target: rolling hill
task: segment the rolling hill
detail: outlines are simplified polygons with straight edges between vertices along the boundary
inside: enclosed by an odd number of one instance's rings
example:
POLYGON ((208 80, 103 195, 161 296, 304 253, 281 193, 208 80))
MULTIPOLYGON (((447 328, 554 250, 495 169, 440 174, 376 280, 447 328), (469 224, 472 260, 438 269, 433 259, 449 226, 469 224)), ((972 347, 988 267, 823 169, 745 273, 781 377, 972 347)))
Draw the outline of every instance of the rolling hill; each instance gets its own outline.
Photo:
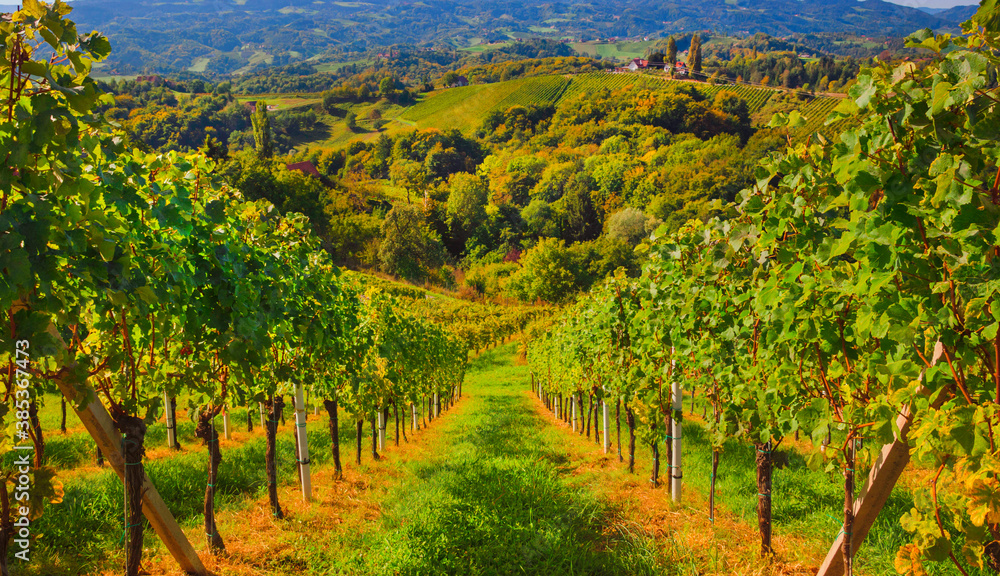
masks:
MULTIPOLYGON (((310 148, 328 149, 344 146, 352 140, 375 140, 380 133, 395 134, 415 129, 435 128, 440 130, 457 129, 470 135, 480 128, 487 113, 493 110, 506 110, 512 106, 557 105, 582 93, 607 89, 664 89, 684 85, 693 86, 710 99, 723 90, 734 92, 747 102, 749 111, 757 124, 766 124, 775 111, 799 110, 808 120, 808 125, 799 131, 806 134, 820 129, 827 115, 839 102, 837 98, 791 93, 785 90, 744 85, 718 85, 669 79, 664 76, 629 74, 588 73, 568 76, 554 75, 519 79, 502 82, 437 90, 426 94, 414 105, 404 108, 393 106, 382 110, 381 118, 390 121, 380 130, 370 129, 368 120, 361 120, 356 131, 348 131, 341 121, 331 118, 329 131, 323 140, 304 143, 310 148)), ((361 118, 365 118, 373 106, 355 104, 350 108, 361 118)))
POLYGON ((401 44, 451 49, 476 44, 483 38, 507 39, 536 37, 585 41, 601 38, 655 38, 678 32, 709 30, 732 34, 764 32, 774 35, 838 32, 875 36, 904 35, 921 28, 954 29, 964 12, 956 9, 932 15, 914 8, 873 0, 692 0, 688 2, 613 1, 546 3, 541 2, 503 3, 486 0, 429 0, 417 3, 374 3, 321 0, 75 0, 73 17, 83 29, 97 29, 109 35, 115 48, 107 68, 117 73, 203 71, 208 74, 244 71, 254 66, 281 64, 307 59, 333 50, 364 50, 378 46, 401 44))

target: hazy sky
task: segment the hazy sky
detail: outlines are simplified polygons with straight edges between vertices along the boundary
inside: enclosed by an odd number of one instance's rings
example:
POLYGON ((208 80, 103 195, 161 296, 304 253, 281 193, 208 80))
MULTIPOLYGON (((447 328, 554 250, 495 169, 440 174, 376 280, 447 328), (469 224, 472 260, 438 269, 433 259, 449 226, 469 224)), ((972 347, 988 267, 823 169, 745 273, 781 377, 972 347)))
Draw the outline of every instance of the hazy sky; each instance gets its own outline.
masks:
POLYGON ((967 0, 885 0, 893 3, 916 7, 939 8, 948 8, 961 5, 978 5, 978 2, 967 0))
MULTIPOLYGON (((978 5, 979 2, 972 0, 884 0, 893 3, 915 7, 942 8, 948 8, 961 5, 970 5, 974 4, 978 5)), ((0 0, 0 5, 14 5, 17 0, 0 0)), ((66 0, 64 1, 72 2, 72 0, 66 0)), ((809 0, 813 2, 818 0, 809 0)))

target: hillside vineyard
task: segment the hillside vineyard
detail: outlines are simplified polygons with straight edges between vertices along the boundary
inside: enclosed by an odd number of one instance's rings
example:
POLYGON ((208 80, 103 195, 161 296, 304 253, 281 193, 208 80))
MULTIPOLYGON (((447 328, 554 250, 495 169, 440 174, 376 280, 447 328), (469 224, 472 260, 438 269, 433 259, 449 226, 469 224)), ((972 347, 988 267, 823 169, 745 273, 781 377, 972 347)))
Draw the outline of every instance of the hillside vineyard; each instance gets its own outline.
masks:
POLYGON ((354 2, 26 2, 0 14, 0 362, 4 370, 0 430, 0 575, 141 574, 666 574, 975 575, 1000 573, 1000 306, 999 8, 996 3, 923 11, 885 3, 704 2, 690 6, 421 4, 386 7, 354 2))

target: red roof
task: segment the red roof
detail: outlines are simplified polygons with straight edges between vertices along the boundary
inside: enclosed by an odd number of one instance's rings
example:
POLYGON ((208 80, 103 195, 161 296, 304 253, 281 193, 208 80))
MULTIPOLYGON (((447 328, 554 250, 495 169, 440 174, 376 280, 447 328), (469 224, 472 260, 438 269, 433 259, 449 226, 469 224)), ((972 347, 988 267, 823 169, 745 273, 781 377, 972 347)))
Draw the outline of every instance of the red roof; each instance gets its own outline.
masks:
POLYGON ((309 174, 318 178, 321 178, 321 175, 311 161, 305 161, 297 163, 289 164, 286 166, 288 170, 297 170, 307 174, 309 174))

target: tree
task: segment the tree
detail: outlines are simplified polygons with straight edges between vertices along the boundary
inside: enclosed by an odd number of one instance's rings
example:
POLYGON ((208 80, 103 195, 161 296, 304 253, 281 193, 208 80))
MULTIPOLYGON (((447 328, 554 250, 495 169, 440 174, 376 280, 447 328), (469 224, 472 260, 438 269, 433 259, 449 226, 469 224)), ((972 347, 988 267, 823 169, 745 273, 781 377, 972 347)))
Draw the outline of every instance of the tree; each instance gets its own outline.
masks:
POLYGON ((353 132, 357 126, 356 119, 356 115, 353 111, 349 111, 345 116, 345 124, 347 128, 353 132))
POLYGON ((407 203, 411 203, 411 192, 422 191, 427 181, 427 175, 422 164, 409 160, 400 160, 393 163, 389 169, 389 176, 392 183, 396 186, 404 188, 407 194, 407 203))
POLYGON ((395 90, 395 82, 394 78, 390 77, 386 77, 381 80, 379 84, 379 94, 384 97, 390 97, 395 90))
POLYGON ((589 188, 585 180, 585 176, 580 174, 569 185, 564 195, 555 205, 559 216, 561 235, 565 239, 578 241, 592 239, 600 235, 600 218, 594 207, 589 188))
POLYGON ((217 162, 218 165, 222 165, 229 157, 227 148, 217 139, 209 135, 205 139, 204 144, 201 150, 206 156, 217 162))
POLYGON ((558 235, 558 228, 553 217, 553 211, 549 203, 541 199, 534 199, 521 211, 521 215, 526 227, 527 233, 535 237, 540 237, 544 236, 553 237, 558 235))
POLYGON ((521 260, 522 268, 508 278, 507 287, 514 296, 524 301, 531 301, 539 299, 551 302, 561 302, 573 295, 576 285, 576 279, 570 254, 562 239, 547 238, 540 241, 536 246, 525 253, 521 260))
POLYGON ((699 35, 695 34, 692 39, 689 51, 689 63, 693 72, 697 73, 702 71, 701 39, 699 35))
POLYGON ((647 225, 648 217, 641 211, 632 207, 628 207, 610 216, 608 220, 607 229, 608 236, 621 239, 634 246, 645 237, 648 236, 647 225))
POLYGON ((408 204, 397 204, 388 212, 381 228, 383 238, 379 250, 379 264, 383 272, 414 280, 425 277, 429 268, 441 264, 441 248, 440 239, 429 229, 420 210, 415 206, 408 204))
POLYGON ((449 185, 450 189, 447 206, 448 219, 452 237, 457 247, 463 247, 472 234, 486 219, 486 206, 488 198, 488 186, 482 179, 477 176, 465 173, 457 173, 451 177, 449 185))
POLYGON ((273 146, 271 136, 271 130, 266 101, 260 100, 255 103, 255 109, 251 117, 254 137, 254 142, 258 157, 262 159, 271 158, 273 155, 273 146))
POLYGON ((677 47, 676 42, 673 36, 668 39, 667 48, 666 59, 666 63, 673 65, 677 62, 677 47))
POLYGON ((443 76, 442 80, 445 87, 449 87, 456 82, 459 76, 457 72, 449 71, 443 76))

